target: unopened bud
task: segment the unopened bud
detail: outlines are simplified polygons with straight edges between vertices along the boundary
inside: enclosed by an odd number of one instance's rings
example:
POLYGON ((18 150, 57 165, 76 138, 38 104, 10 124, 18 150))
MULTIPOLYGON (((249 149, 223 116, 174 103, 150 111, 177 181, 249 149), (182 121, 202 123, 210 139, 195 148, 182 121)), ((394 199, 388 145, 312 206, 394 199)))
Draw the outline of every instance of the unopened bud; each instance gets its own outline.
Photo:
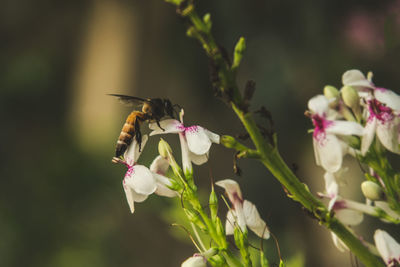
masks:
POLYGON ((381 187, 377 184, 371 181, 364 181, 361 185, 361 189, 365 197, 373 201, 382 200, 384 200, 385 196, 385 195, 381 187))
POLYGON ((328 99, 333 99, 338 97, 339 95, 339 90, 333 86, 327 85, 324 88, 323 93, 324 91, 324 96, 328 99))
POLYGON ((216 194, 214 190, 214 188, 212 185, 212 190, 210 194, 209 201, 209 207, 212 220, 214 221, 217 215, 218 209, 218 199, 216 194))
POLYGON ((198 227, 203 230, 207 230, 206 226, 204 224, 196 213, 197 212, 192 211, 188 209, 184 209, 185 213, 190 221, 196 225, 198 227))
POLYGON ((234 137, 227 135, 222 135, 220 139, 220 143, 224 146, 228 148, 231 148, 239 151, 246 150, 247 148, 236 140, 234 137))
POLYGON ((244 53, 246 49, 246 42, 244 37, 240 37, 240 38, 236 44, 234 50, 234 54, 232 66, 232 69, 237 69, 239 66, 242 59, 244 53))
POLYGON ((208 31, 210 31, 212 26, 211 17, 209 13, 206 13, 203 18, 203 22, 204 22, 206 26, 208 31))
POLYGON ((165 140, 161 138, 158 145, 158 150, 160 155, 164 158, 168 158, 169 155, 172 154, 172 150, 170 146, 165 140))
POLYGON ((194 37, 198 34, 196 29, 192 26, 188 28, 186 32, 187 36, 190 37, 194 37))
POLYGON ((349 86, 344 86, 341 90, 342 98, 345 104, 353 110, 353 111, 358 110, 360 103, 360 101, 358 93, 353 87, 349 86))

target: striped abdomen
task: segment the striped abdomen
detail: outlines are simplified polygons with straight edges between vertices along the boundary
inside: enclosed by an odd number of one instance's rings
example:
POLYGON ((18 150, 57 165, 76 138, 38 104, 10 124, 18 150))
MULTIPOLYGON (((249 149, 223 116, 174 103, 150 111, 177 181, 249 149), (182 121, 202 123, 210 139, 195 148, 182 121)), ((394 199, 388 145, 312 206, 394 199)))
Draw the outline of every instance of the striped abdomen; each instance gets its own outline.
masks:
MULTIPOLYGON (((143 120, 144 116, 145 115, 141 112, 137 111, 133 111, 127 118, 125 123, 122 129, 116 145, 116 157, 120 156, 125 152, 127 148, 131 143, 136 134, 136 130, 135 129, 139 130, 139 125, 135 125, 141 123, 139 122, 143 120)), ((137 141, 140 142, 140 140, 137 141)))

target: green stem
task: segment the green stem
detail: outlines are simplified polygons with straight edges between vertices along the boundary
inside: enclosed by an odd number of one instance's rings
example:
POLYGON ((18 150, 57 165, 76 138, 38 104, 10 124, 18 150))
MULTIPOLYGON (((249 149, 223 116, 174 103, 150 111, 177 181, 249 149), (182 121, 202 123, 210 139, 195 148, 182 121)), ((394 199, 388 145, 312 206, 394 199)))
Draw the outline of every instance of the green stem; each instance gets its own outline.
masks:
MULTIPOLYGON (((247 113, 243 111, 243 100, 237 85, 235 72, 237 65, 233 70, 226 59, 224 58, 211 33, 211 32, 197 14, 192 2, 189 2, 190 12, 186 15, 192 23, 198 34, 193 36, 197 38, 202 44, 207 54, 216 67, 219 81, 216 84, 221 92, 227 96, 234 110, 249 134, 261 158, 260 160, 266 168, 270 170, 271 172, 287 190, 292 198, 300 202, 303 206, 314 214, 317 219, 338 236, 357 257, 368 267, 384 266, 383 262, 375 256, 349 231, 336 218, 332 217, 324 205, 310 193, 307 187, 302 183, 298 179, 282 159, 277 149, 276 143, 272 145, 266 142, 257 126, 251 113, 247 113)), ((206 215, 199 212, 205 223, 214 233, 210 232, 210 234, 215 236, 215 228, 206 215)), ((227 250, 224 254, 227 258, 227 262, 231 266, 241 266, 240 262, 236 263, 228 261, 236 258, 230 256, 231 252, 227 250)), ((218 243, 219 239, 214 240, 218 243)))

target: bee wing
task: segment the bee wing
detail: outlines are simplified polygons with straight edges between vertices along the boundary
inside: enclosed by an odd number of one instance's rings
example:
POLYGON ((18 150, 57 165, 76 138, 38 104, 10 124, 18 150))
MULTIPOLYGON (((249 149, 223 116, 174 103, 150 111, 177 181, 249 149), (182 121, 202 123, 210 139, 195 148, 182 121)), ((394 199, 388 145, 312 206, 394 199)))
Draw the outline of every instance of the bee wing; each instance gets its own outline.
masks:
POLYGON ((149 99, 145 99, 133 96, 122 95, 118 94, 107 94, 111 96, 117 97, 120 102, 125 105, 130 106, 139 106, 144 104, 145 103, 149 103, 152 101, 149 99))

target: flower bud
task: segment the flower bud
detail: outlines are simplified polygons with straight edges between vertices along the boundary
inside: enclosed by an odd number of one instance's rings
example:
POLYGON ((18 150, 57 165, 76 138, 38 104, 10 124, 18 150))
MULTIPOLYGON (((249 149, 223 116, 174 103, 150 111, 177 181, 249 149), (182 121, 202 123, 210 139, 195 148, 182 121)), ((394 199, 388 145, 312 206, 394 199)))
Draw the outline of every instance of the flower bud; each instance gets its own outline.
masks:
POLYGON ((232 69, 237 69, 239 66, 242 59, 244 53, 246 49, 246 42, 244 37, 240 37, 240 38, 236 44, 234 50, 234 56, 232 65, 232 69))
POLYGON ((201 220, 199 216, 194 212, 188 209, 184 209, 184 211, 188 218, 190 222, 194 223, 197 226, 201 229, 203 230, 207 230, 206 226, 204 224, 201 220))
POLYGON ((231 148, 239 151, 246 150, 247 148, 236 140, 234 137, 227 135, 222 135, 220 139, 220 143, 224 146, 228 148, 231 148))
POLYGON ((222 246, 219 247, 222 249, 226 249, 228 247, 228 243, 226 241, 225 237, 226 235, 224 226, 223 226, 221 221, 219 217, 216 217, 215 220, 216 231, 218 236, 220 239, 222 246))
POLYGON ((203 18, 203 21, 206 26, 208 31, 210 31, 212 26, 211 17, 209 13, 206 13, 203 18))
POLYGON ((339 92, 338 89, 333 86, 327 85, 326 87, 325 85, 323 92, 324 90, 324 94, 327 99, 333 99, 339 96, 339 92))
POLYGON ((371 181, 364 181, 361 185, 361 189, 365 197, 373 201, 382 200, 384 200, 385 196, 385 195, 381 187, 377 184, 371 181))
POLYGON ((341 90, 342 98, 345 104, 353 110, 353 111, 358 110, 360 103, 359 103, 360 101, 358 93, 353 87, 349 86, 344 86, 341 90))
POLYGON ((209 207, 211 215, 211 219, 214 221, 217 215, 218 209, 218 199, 216 194, 214 190, 214 186, 212 186, 212 190, 210 194, 209 201, 209 207))
POLYGON ((170 146, 165 140, 161 138, 158 145, 158 150, 160 155, 164 158, 168 158, 170 153, 171 154, 172 154, 172 150, 170 146))

